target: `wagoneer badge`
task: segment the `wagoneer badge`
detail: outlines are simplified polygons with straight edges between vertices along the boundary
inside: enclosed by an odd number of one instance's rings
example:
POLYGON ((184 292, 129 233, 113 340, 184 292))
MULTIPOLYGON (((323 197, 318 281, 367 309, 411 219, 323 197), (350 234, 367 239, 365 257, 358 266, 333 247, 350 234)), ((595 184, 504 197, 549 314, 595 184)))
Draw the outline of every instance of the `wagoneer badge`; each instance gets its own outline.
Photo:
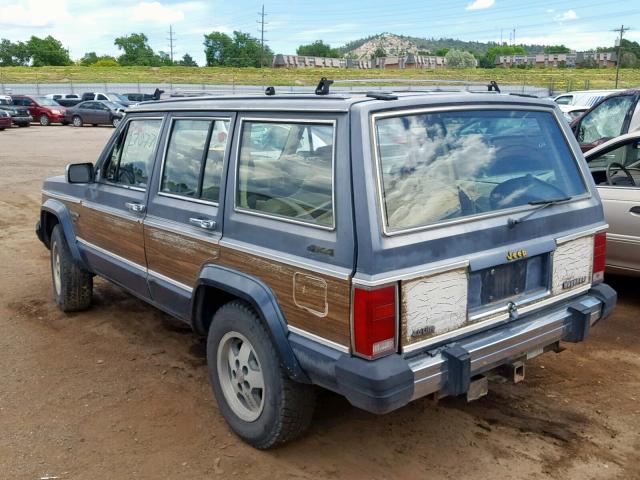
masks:
POLYGON ((563 282, 562 285, 563 290, 569 289, 584 283, 588 280, 586 276, 580 276, 582 277, 577 277, 563 282))
POLYGON ((521 250, 513 251, 508 251, 506 255, 506 260, 511 261, 527 257, 528 255, 526 250, 524 249, 519 249, 521 250))

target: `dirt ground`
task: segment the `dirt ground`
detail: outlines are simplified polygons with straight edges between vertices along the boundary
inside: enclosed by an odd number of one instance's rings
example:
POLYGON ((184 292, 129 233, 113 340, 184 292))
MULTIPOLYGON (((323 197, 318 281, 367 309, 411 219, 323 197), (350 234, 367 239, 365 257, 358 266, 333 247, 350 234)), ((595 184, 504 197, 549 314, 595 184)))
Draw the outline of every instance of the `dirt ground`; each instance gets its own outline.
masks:
POLYGON ((563 353, 548 353, 527 365, 527 378, 522 384, 492 384, 489 396, 469 404, 460 399, 419 400, 385 417, 358 411, 337 395, 321 392, 313 425, 302 439, 273 451, 261 452, 246 446, 230 432, 219 413, 207 380, 203 341, 155 309, 103 281, 97 281, 91 310, 66 316, 53 304, 48 252, 33 233, 40 203, 40 187, 43 177, 62 173, 68 162, 94 161, 113 128, 35 127, 0 131, 0 479, 127 479, 278 478, 383 479, 402 478, 457 479, 640 479, 640 298, 637 279, 607 278, 621 296, 615 314, 597 326, 585 344, 569 345, 563 353))

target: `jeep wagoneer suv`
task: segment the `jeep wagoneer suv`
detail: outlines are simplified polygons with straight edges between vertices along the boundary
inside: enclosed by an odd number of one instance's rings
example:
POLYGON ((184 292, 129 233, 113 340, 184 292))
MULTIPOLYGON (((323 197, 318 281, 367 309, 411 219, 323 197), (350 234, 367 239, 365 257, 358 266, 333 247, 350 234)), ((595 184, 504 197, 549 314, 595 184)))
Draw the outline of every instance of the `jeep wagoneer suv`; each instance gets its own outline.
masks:
POLYGON ((239 437, 260 449, 274 446, 302 432, 312 417, 314 384, 339 393, 355 406, 376 413, 389 412, 425 395, 466 395, 470 400, 486 393, 487 372, 507 371, 515 379, 523 377, 523 361, 549 350, 560 350, 560 341, 584 341, 592 325, 611 312, 617 294, 603 283, 605 232, 602 205, 579 148, 560 111, 549 101, 497 94, 376 94, 364 95, 284 95, 174 99, 141 105, 129 111, 95 163, 68 165, 66 175, 45 180, 38 236, 51 251, 54 299, 64 312, 90 307, 93 275, 104 277, 208 336, 207 355, 212 387, 222 414, 239 437))

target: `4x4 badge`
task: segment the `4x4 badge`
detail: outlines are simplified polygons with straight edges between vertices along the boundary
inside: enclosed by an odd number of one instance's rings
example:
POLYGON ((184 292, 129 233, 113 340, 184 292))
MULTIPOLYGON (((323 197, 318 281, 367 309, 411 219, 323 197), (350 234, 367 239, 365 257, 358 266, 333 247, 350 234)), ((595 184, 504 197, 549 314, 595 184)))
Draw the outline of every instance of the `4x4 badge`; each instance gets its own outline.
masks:
POLYGON ((524 258, 528 256, 527 250, 523 249, 519 249, 521 250, 513 251, 508 251, 506 255, 506 260, 511 261, 524 258))

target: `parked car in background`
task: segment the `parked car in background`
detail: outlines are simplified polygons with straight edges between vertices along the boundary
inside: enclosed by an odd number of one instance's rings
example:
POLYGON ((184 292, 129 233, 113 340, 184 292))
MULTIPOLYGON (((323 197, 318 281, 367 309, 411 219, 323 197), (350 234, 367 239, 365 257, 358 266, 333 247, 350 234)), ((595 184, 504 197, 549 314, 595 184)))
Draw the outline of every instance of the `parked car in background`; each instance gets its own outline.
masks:
POLYGON ((85 101, 71 108, 67 109, 65 122, 71 123, 76 127, 81 127, 85 124, 90 124, 94 126, 101 125, 111 125, 116 127, 124 116, 124 107, 118 104, 108 101, 101 100, 99 101, 85 101))
POLYGON ((586 112, 571 123, 571 127, 584 153, 612 138, 640 129, 640 89, 631 89, 612 94, 602 99, 586 112))
POLYGON ((48 94, 44 96, 56 101, 59 104, 65 107, 70 107, 74 106, 82 101, 79 94, 48 94))
POLYGON ((26 107, 34 120, 38 122, 43 126, 48 126, 54 123, 61 123, 66 126, 65 114, 66 108, 57 103, 56 101, 42 96, 20 95, 11 95, 14 104, 26 107))
POLYGON ((52 93, 54 94, 49 94, 43 95, 47 98, 49 98, 57 101, 61 99, 75 99, 79 100, 81 99, 80 95, 76 94, 66 94, 52 93))
POLYGON ((4 110, 0 110, 0 130, 4 130, 6 128, 10 128, 12 124, 11 114, 8 112, 4 110))
POLYGON ((87 92, 82 95, 82 101, 97 100, 104 101, 108 101, 119 104, 125 107, 131 106, 135 104, 135 102, 131 102, 128 98, 121 94, 110 92, 111 93, 87 92))
POLYGON ((618 89, 618 90, 613 89, 611 90, 589 90, 568 92, 557 96, 552 99, 560 106, 562 111, 562 106, 580 106, 589 108, 596 104, 597 102, 611 94, 623 91, 618 89))
POLYGON ((0 109, 9 113, 12 123, 20 127, 29 127, 33 119, 27 108, 25 107, 14 105, 12 100, 10 96, 0 96, 0 109))
POLYGON ((609 225, 607 236, 607 255, 606 259, 607 271, 615 273, 640 276, 640 131, 636 130, 608 141, 588 151, 585 156, 602 201, 606 220, 609 225))
POLYGON ((271 448, 302 433, 312 419, 314 384, 342 395, 353 405, 381 415, 426 395, 479 397, 487 393, 489 376, 501 372, 513 381, 523 380, 525 361, 545 352, 562 350, 561 342, 584 342, 593 326, 612 312, 617 293, 604 283, 606 227, 601 201, 581 153, 557 107, 545 100, 498 94, 408 92, 395 94, 265 96, 180 99, 144 103, 129 111, 95 163, 68 164, 65 175, 45 180, 36 234, 50 251, 53 297, 63 312, 76 311, 91 306, 94 274, 106 278, 206 335, 208 373, 220 413, 239 437, 258 448, 271 448))
POLYGON ((126 93, 122 95, 124 96, 131 102, 140 103, 138 102, 150 101, 155 100, 155 99, 153 94, 139 93, 126 93))

